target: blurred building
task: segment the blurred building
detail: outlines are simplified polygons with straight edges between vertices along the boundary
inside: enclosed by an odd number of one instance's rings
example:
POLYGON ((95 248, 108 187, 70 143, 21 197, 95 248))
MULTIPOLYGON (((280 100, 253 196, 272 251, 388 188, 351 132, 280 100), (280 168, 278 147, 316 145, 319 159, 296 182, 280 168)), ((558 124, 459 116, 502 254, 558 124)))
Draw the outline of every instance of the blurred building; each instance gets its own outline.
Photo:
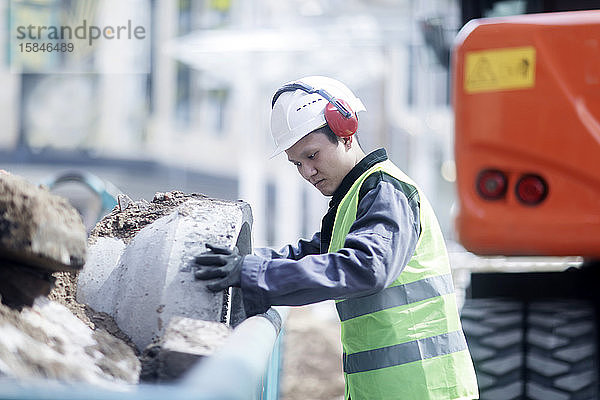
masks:
POLYGON ((68 168, 83 168, 107 179, 134 198, 151 197, 154 192, 175 189, 203 192, 213 196, 248 201, 254 209, 254 245, 280 245, 317 231, 328 200, 302 180, 284 154, 268 161, 273 146, 269 131, 270 97, 281 84, 305 75, 327 75, 343 81, 359 95, 369 111, 361 116, 359 139, 366 152, 385 146, 393 161, 419 182, 430 198, 446 232, 450 234, 450 210, 453 199, 452 119, 449 101, 448 46, 461 22, 456 0, 288 0, 131 0, 116 2, 109 0, 70 0, 0 1, 0 41, 2 62, 0 68, 0 119, 3 123, 0 138, 0 164, 35 180, 68 168), (89 57, 87 72, 64 72, 51 67, 16 71, 9 47, 16 9, 34 21, 78 21, 84 18, 101 24, 131 18, 149 29, 148 41, 141 44, 135 57, 130 52, 102 47, 89 57))

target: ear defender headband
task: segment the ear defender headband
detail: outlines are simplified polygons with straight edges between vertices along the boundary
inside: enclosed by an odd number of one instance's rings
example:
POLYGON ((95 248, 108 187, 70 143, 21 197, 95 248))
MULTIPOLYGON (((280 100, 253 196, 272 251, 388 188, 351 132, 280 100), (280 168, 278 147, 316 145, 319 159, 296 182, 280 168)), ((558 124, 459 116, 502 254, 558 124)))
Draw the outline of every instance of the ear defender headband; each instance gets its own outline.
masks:
POLYGON ((329 102, 327 105, 324 112, 325 119, 328 125, 335 135, 339 137, 346 138, 350 137, 358 130, 358 120, 356 115, 352 110, 349 104, 344 100, 333 97, 325 89, 316 89, 309 85, 299 82, 285 85, 276 91, 272 100, 272 109, 280 95, 286 92, 292 92, 297 90, 301 90, 309 94, 317 93, 329 102))

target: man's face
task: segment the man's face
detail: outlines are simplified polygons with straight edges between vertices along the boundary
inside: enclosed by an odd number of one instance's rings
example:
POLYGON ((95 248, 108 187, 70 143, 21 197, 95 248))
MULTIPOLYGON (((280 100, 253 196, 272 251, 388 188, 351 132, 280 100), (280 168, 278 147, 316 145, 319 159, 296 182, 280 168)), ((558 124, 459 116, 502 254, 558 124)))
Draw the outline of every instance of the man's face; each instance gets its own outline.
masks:
POLYGON ((293 163, 297 168, 302 177, 308 181, 320 191, 324 196, 331 196, 338 187, 345 176, 355 166, 355 160, 348 148, 344 143, 338 140, 336 144, 332 143, 324 133, 317 132, 313 132, 302 138, 286 151, 289 161, 293 163))

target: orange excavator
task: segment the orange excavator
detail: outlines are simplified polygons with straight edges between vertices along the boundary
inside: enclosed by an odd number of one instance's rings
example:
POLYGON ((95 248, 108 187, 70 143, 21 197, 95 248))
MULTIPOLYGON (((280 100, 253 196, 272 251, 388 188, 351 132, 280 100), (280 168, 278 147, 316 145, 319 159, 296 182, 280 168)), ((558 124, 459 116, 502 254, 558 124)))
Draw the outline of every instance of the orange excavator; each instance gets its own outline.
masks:
POLYGON ((452 101, 455 114, 455 156, 457 175, 458 210, 455 225, 459 241, 469 251, 482 256, 503 256, 502 260, 536 260, 525 265, 534 266, 551 256, 576 256, 581 262, 565 264, 563 270, 536 268, 473 273, 470 287, 462 314, 463 324, 476 367, 482 399, 599 399, 599 385, 600 245, 600 10, 528 14, 470 20, 459 32, 452 53, 452 101))

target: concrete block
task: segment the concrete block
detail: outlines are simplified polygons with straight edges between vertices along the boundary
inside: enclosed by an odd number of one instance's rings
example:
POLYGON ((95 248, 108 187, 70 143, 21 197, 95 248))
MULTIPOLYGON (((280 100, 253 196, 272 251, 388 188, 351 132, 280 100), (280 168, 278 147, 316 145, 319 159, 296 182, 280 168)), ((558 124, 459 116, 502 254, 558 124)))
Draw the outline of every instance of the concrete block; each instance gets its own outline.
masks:
POLYGON ((156 376, 159 381, 170 381, 181 377, 192 366, 202 358, 213 354, 215 350, 222 346, 231 333, 231 329, 222 323, 190 319, 188 318, 174 317, 169 324, 163 336, 160 340, 156 376))
POLYGON ((0 172, 0 250, 1 258, 16 264, 51 271, 72 271, 79 270, 85 263, 87 234, 81 218, 76 209, 71 206, 66 199, 54 195, 45 190, 34 185, 15 175, 0 172))
POLYGON ((157 195, 152 203, 129 203, 125 210, 115 210, 101 221, 91 244, 88 249, 88 261, 79 275, 77 300, 112 316, 123 332, 129 336, 140 350, 159 339, 171 318, 178 316, 201 320, 220 322, 227 321, 231 312, 227 293, 214 293, 208 290, 204 281, 196 281, 193 276, 192 265, 194 257, 206 250, 205 243, 232 247, 236 244, 247 253, 251 250, 250 236, 252 219, 250 208, 246 203, 216 200, 197 195, 184 195, 180 191, 157 195))
POLYGON ((78 302, 91 306, 95 311, 107 313, 111 315, 115 308, 115 299, 117 295, 117 286, 113 284, 117 279, 119 271, 118 267, 120 263, 120 259, 125 249, 126 245, 122 239, 111 237, 99 237, 88 249, 88 255, 86 264, 78 276, 77 292, 76 297, 78 302))

